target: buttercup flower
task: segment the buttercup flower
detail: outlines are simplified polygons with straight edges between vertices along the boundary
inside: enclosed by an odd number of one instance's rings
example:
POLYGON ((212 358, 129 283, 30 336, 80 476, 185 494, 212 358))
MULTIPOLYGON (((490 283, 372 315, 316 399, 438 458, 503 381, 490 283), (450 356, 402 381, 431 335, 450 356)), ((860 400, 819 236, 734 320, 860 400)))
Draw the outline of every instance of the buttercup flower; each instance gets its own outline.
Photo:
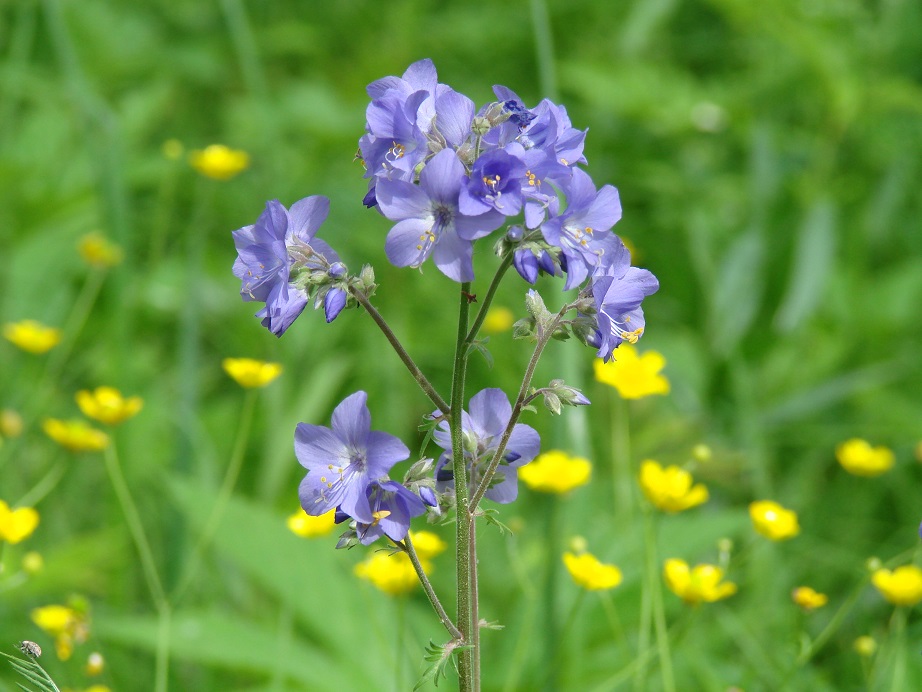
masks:
POLYGON ((521 480, 531 489, 540 492, 559 494, 564 494, 577 487, 584 485, 589 482, 592 466, 590 462, 583 458, 572 456, 560 450, 553 450, 541 454, 532 462, 521 468, 518 473, 521 480))
POLYGON ((92 427, 83 420, 74 420, 66 421, 50 418, 44 420, 43 429, 50 438, 62 446, 73 452, 100 451, 106 448, 109 443, 109 438, 105 433, 92 427))
POLYGON ((329 534, 335 528, 335 510, 331 510, 319 516, 312 516, 305 513, 303 509, 299 509, 287 518, 286 525, 296 535, 306 538, 323 536, 329 534))
POLYGON ((866 440, 854 438, 846 441, 836 447, 836 458, 845 470, 855 475, 869 477, 881 475, 893 467, 895 460, 892 450, 883 446, 872 447, 866 440))
POLYGON ((866 635, 858 637, 854 642, 853 645, 854 650, 861 656, 866 658, 875 655, 877 648, 877 643, 871 636, 866 635))
MULTIPOLYGON (((354 572, 357 576, 370 582, 376 587, 387 594, 395 596, 410 592, 418 585, 419 579, 408 556, 402 552, 396 552, 391 554, 376 552, 354 567, 354 572)), ((431 570, 431 565, 428 561, 420 559, 420 563, 423 567, 424 572, 428 574, 431 570)))
POLYGON ((666 363, 664 357, 657 351, 647 351, 641 354, 629 343, 622 343, 617 350, 617 359, 606 363, 601 360, 594 361, 595 376, 598 381, 614 387, 623 399, 639 399, 647 396, 669 394, 670 386, 668 379, 660 372, 666 363))
POLYGON ((813 610, 821 607, 827 604, 828 598, 825 594, 819 593, 810 587, 804 586, 795 588, 792 592, 791 597, 795 604, 807 611, 813 610))
POLYGON ((28 507, 21 507, 14 510, 9 507, 6 502, 0 499, 0 541, 15 544, 27 539, 32 534, 39 523, 39 514, 35 509, 28 507))
POLYGON ((614 565, 601 563, 595 556, 589 553, 585 553, 578 555, 566 551, 563 556, 563 561, 568 571, 576 584, 587 590, 608 590, 617 587, 622 581, 622 572, 614 565))
POLYGON ((99 268, 110 268, 119 264, 123 258, 123 253, 120 247, 113 243, 99 232, 91 232, 81 238, 78 244, 78 251, 82 258, 91 266, 99 268))
POLYGON ((658 462, 651 460, 644 460, 641 465, 639 477, 639 483, 644 494, 650 502, 660 510, 670 513, 680 512, 708 501, 708 490, 703 484, 692 485, 693 481, 689 472, 677 466, 662 467, 658 462))
POLYGON ((349 396, 338 405, 332 414, 332 428, 302 423, 297 424, 295 435, 295 451, 298 461, 309 471, 299 487, 301 506, 309 515, 318 516, 337 508, 360 523, 370 525, 376 521, 368 495, 370 485, 387 474, 393 465, 408 458, 410 453, 406 446, 397 438, 387 433, 371 430, 370 413, 366 405, 367 395, 363 390, 349 396))
POLYGON ((12 438, 17 437, 22 433, 23 427, 23 421, 21 415, 16 411, 12 409, 4 409, 0 411, 0 437, 12 438))
POLYGON ((797 515, 794 511, 786 509, 779 504, 773 501, 764 500, 751 503, 749 507, 749 511, 755 530, 760 534, 774 541, 786 540, 795 537, 800 531, 797 515))
POLYGON ((34 320, 23 320, 15 323, 6 323, 3 328, 3 336, 9 341, 22 350, 35 354, 41 354, 50 350, 61 341, 61 331, 56 328, 48 327, 34 320))
POLYGON ((98 652, 91 652, 88 656, 84 671, 88 676, 93 677, 100 675, 105 667, 105 661, 102 655, 98 652))
POLYGON ((484 332, 488 334, 495 334, 505 332, 510 330, 515 320, 513 312, 507 308, 494 306, 489 309, 485 317, 482 327, 484 332))
POLYGON ((232 270, 242 283, 240 294, 244 301, 265 302, 265 307, 256 314, 273 334, 280 337, 305 308, 312 293, 316 293, 315 308, 324 303, 327 322, 333 321, 346 301, 325 300, 330 292, 344 292, 335 284, 345 275, 345 268, 333 249, 315 235, 329 213, 329 199, 322 196, 311 196, 295 202, 288 211, 278 200, 269 201, 256 223, 232 232, 238 255, 232 270))
POLYGON ((208 145, 204 150, 193 150, 189 156, 189 161, 193 168, 203 175, 216 180, 225 181, 233 178, 249 166, 249 155, 244 151, 232 149, 222 144, 208 145))
POLYGON ((184 146, 180 140, 173 138, 165 140, 161 146, 161 152, 165 158, 171 161, 177 161, 182 157, 185 152, 184 146))
POLYGON ((737 589, 735 583, 722 581, 724 575, 723 570, 716 566, 708 564, 700 564, 691 569, 685 561, 678 559, 670 559, 665 562, 664 571, 664 578, 669 589, 687 603, 696 604, 703 602, 714 602, 728 597, 736 593, 737 589))
POLYGON ((225 358, 222 362, 223 368, 229 376, 244 388, 258 388, 265 387, 280 375, 283 367, 278 363, 267 362, 248 358, 225 358))
POLYGON ((93 391, 83 390, 76 393, 76 401, 83 414, 90 418, 109 425, 117 425, 134 416, 140 411, 143 405, 142 398, 135 396, 126 398, 115 388, 103 386, 97 388, 93 391))
MULTIPOLYGON (((483 390, 472 397, 469 404, 470 412, 462 411, 463 446, 465 458, 470 472, 470 485, 475 488, 499 445, 503 433, 512 415, 512 407, 505 393, 496 387, 483 390)), ((535 429, 523 424, 516 424, 508 441, 503 459, 498 466, 491 485, 484 496, 498 503, 510 503, 517 497, 517 470, 532 461, 540 450, 540 439, 535 429)), ((437 488, 441 491, 454 486, 454 477, 451 461, 451 441, 447 422, 443 421, 434 432, 433 439, 445 451, 440 457, 436 467, 437 488)), ((432 417, 440 415, 437 410, 432 417)))
POLYGON ((892 604, 899 606, 913 606, 922 601, 922 569, 914 565, 904 565, 892 571, 887 569, 879 569, 873 572, 871 581, 885 599, 892 604))
POLYGON ((55 638, 56 651, 59 659, 65 661, 71 657, 75 643, 84 643, 89 635, 89 625, 86 611, 63 605, 49 605, 33 609, 31 613, 31 618, 36 625, 44 631, 55 638))

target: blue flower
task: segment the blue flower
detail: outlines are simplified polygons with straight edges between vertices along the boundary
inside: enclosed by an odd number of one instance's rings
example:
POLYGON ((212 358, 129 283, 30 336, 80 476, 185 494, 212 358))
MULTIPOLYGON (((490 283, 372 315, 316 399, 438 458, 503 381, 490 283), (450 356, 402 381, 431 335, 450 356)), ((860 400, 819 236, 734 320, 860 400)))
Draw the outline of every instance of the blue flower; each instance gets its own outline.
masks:
POLYGON ((597 332, 589 341, 598 350, 598 356, 607 362, 611 359, 615 348, 625 341, 635 344, 644 331, 645 323, 641 303, 645 297, 658 291, 659 283, 655 276, 647 270, 630 266, 630 253, 619 239, 616 250, 608 256, 609 262, 593 275, 590 286, 596 309, 597 332))
POLYGON ((338 405, 332 414, 332 428, 302 423, 297 424, 295 435, 295 452, 300 464, 309 470, 300 485, 299 494, 301 505, 305 512, 313 516, 318 516, 337 508, 360 523, 371 524, 377 521, 369 497, 369 486, 387 478, 387 474, 394 464, 409 457, 409 450, 399 439, 387 433, 371 430, 370 413, 366 405, 367 395, 363 390, 349 396, 338 405))
POLYGON ((396 481, 374 481, 368 486, 366 493, 374 519, 371 523, 357 522, 356 527, 357 536, 362 544, 368 545, 384 535, 395 541, 403 540, 408 532, 411 518, 425 514, 425 504, 417 495, 396 481))
POLYGON ((494 150, 481 155, 473 164, 470 177, 466 178, 465 184, 461 187, 459 201, 459 210, 466 215, 474 216, 494 210, 506 216, 515 216, 521 211, 523 204, 522 187, 526 172, 525 163, 503 150, 494 150))
MULTIPOLYGON (((512 407, 505 393, 498 388, 487 388, 472 397, 469 404, 470 412, 462 411, 463 448, 469 474, 469 483, 473 488, 479 483, 485 470, 498 447, 512 414, 512 407)), ((533 460, 540 452, 540 438, 537 432, 528 425, 516 424, 513 428, 502 460, 485 495, 489 499, 501 503, 511 503, 517 496, 517 469, 533 460)), ((434 441, 446 451, 441 456, 436 466, 437 487, 441 492, 455 485, 451 461, 451 439, 447 423, 443 421, 434 432, 434 441)), ((433 415, 440 415, 437 410, 433 415)))
POLYGON ((580 169, 573 169, 572 178, 567 189, 567 209, 562 215, 550 218, 542 224, 541 230, 546 242, 561 249, 562 253, 561 264, 567 275, 565 290, 578 286, 598 267, 602 267, 611 262, 607 255, 615 252, 621 244, 616 235, 610 232, 611 227, 621 218, 621 206, 617 190, 609 184, 597 191, 589 176, 580 169))
POLYGON ((261 323, 277 336, 281 336, 304 309, 309 299, 307 288, 295 284, 292 273, 317 272, 329 274, 331 279, 338 273, 345 273, 336 252, 315 235, 329 213, 329 200, 322 196, 310 196, 297 202, 288 210, 277 200, 267 201, 266 208, 254 224, 232 232, 238 255, 233 267, 234 274, 241 280, 241 295, 244 300, 264 302, 266 306, 255 315, 262 319, 261 323))
POLYGON ((385 247, 388 259, 397 267, 418 267, 431 256, 438 269, 455 281, 464 282, 473 280, 472 241, 488 234, 503 224, 504 216, 493 210, 476 216, 466 216, 459 211, 458 198, 465 173, 463 165, 452 150, 444 149, 434 156, 421 172, 418 186, 405 181, 381 179, 376 184, 376 195, 379 207, 388 219, 399 222, 389 232, 385 247))

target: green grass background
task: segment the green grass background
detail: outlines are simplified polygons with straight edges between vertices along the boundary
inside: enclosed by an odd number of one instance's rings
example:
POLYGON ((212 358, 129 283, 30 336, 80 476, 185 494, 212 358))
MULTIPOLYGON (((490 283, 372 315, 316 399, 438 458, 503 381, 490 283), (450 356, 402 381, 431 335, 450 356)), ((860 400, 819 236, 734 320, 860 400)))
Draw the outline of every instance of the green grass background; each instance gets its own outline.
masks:
MULTIPOLYGON (((729 575, 741 588, 734 598, 693 612, 667 592, 666 619, 684 631, 673 640, 672 661, 680 690, 908 690, 922 686, 919 616, 910 610, 905 635, 895 637, 891 607, 865 582, 867 558, 911 560, 922 510, 915 446, 922 437, 922 233, 922 156, 922 4, 908 0, 709 0, 580 0, 508 3, 394 2, 4 0, 0 13, 0 322, 31 318, 59 327, 67 322, 89 273, 74 251, 79 237, 98 228, 124 247, 127 259, 109 274, 70 355, 59 368, 0 343, 0 405, 57 417, 75 416, 74 391, 105 384, 145 398, 144 411, 114 434, 165 582, 174 584, 227 465, 244 394, 220 369, 225 356, 248 356, 283 362, 285 374, 260 395, 242 477, 201 575, 173 616, 171 690, 410 689, 422 670, 423 645, 446 639, 420 592, 399 604, 351 576, 364 551, 333 552, 334 538, 300 541, 284 529, 302 472, 291 451, 297 421, 325 424, 335 403, 357 389, 368 390, 374 425, 417 447, 419 417, 431 409, 365 314, 347 310, 331 325, 307 311, 280 341, 260 327, 230 270, 235 254, 229 231, 253 222, 267 200, 327 194, 333 207, 322 233, 353 270, 373 263, 381 286, 374 301, 440 391, 449 387, 456 287, 430 265, 422 273, 392 268, 382 253, 389 222, 359 204, 366 187, 353 155, 363 128, 367 83, 431 56, 442 81, 483 104, 502 83, 532 104, 547 95, 565 104, 575 126, 589 129, 585 151, 594 182, 618 186, 625 212, 616 229, 638 247, 638 263, 658 275, 662 290, 646 301, 647 332, 640 346, 666 355, 671 396, 624 405, 591 377, 592 352, 576 343, 551 344, 537 382, 561 375, 585 389, 594 406, 553 420, 545 410, 523 419, 541 432, 544 447, 580 453, 595 462, 594 483, 556 502, 527 491, 500 516, 518 530, 513 538, 486 527, 481 533, 482 616, 506 628, 484 634, 484 690, 537 690, 554 670, 560 690, 661 689, 657 661, 618 688, 614 677, 636 659, 645 543, 636 511, 612 507, 611 439, 630 416, 631 458, 683 464, 697 442, 712 446, 715 459, 695 472, 712 490, 707 506, 658 522, 658 556, 714 562, 722 536, 736 543, 729 575), (626 582, 610 595, 622 637, 594 593, 583 596, 571 625, 562 631, 579 596, 558 559, 568 537, 586 536, 591 552, 622 567, 626 582), (160 151, 170 137, 192 150, 218 141, 251 153, 252 168, 229 182, 208 181, 160 151), (834 445, 856 435, 895 449, 897 468, 877 480, 850 477, 834 462, 834 445), (792 541, 774 545, 754 535, 745 512, 749 501, 767 497, 798 511, 804 532, 792 541), (851 595, 857 598, 820 652, 803 666, 795 663, 804 641, 817 636, 851 595), (802 583, 830 594, 830 606, 805 617, 789 601, 790 589, 802 583), (863 633, 883 644, 870 673, 850 646, 863 633)), ((30 609, 83 593, 92 605, 92 639, 66 664, 43 658, 59 683, 85 687, 79 664, 95 648, 109 661, 103 680, 119 691, 151 688, 156 621, 135 552, 98 454, 73 458, 60 485, 39 506, 43 522, 34 537, 4 553, 8 573, 29 548, 45 555, 45 570, 22 585, 0 589, 0 648, 44 637, 29 621, 30 609)), ((0 498, 13 503, 64 456, 34 423, 1 451, 0 498)), ((472 360, 470 392, 494 385, 514 393, 530 349, 505 333, 490 340, 495 366, 472 360)), ((510 275, 496 301, 522 315, 525 283, 510 275)), ((436 559, 435 586, 452 603, 451 551, 436 559)), ((479 292, 496 263, 487 240, 475 257, 479 292)), ((560 282, 539 284, 549 305, 561 305, 560 282)), ((0 671, 0 690, 13 689, 14 674, 0 671)))

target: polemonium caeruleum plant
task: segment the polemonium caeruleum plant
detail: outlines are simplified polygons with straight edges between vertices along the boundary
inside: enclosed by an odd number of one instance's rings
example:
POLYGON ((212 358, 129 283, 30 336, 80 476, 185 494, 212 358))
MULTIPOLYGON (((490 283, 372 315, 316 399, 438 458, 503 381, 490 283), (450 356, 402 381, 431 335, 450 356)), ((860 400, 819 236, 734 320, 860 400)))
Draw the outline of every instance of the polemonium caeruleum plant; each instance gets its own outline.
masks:
POLYGON ((389 478, 393 465, 410 457, 409 449, 393 435, 373 430, 365 391, 352 394, 336 407, 330 427, 300 423, 295 432, 295 455, 308 472, 299 489, 303 510, 312 516, 336 510, 337 520, 348 527, 336 547, 367 544, 383 537, 409 557, 434 608, 451 639, 432 650, 433 676, 456 654, 461 690, 477 690, 481 682, 475 531, 484 497, 505 504, 517 499, 517 470, 537 457, 541 445, 537 431, 518 421, 524 408, 540 397, 551 412, 591 403, 580 391, 556 378, 542 388, 531 386, 535 368, 549 339, 574 336, 608 362, 622 342, 636 343, 645 329, 641 301, 659 288, 651 272, 630 266, 630 254, 612 228, 622 215, 618 191, 609 184, 598 189, 583 168, 585 131, 573 128, 565 108, 546 99, 531 109, 505 86, 493 87, 497 100, 478 109, 470 99, 440 82, 430 59, 412 64, 402 77, 386 77, 369 84, 366 132, 358 141, 369 189, 362 202, 393 223, 384 242, 385 255, 394 266, 420 268, 430 260, 441 273, 459 284, 459 319, 450 396, 447 402, 435 389, 369 300, 377 288, 370 265, 351 275, 332 248, 316 236, 330 208, 327 198, 313 195, 286 207, 271 200, 255 224, 233 232, 238 254, 234 267, 243 299, 266 304, 256 315, 275 336, 281 336, 311 301, 332 322, 344 307, 364 308, 437 410, 425 416, 440 455, 416 461, 400 482, 389 478), (473 395, 464 410, 467 361, 495 292, 510 266, 530 285, 542 274, 563 278, 563 290, 579 289, 560 310, 551 314, 534 288, 525 293, 527 316, 515 324, 514 337, 535 342, 515 399, 492 387, 473 395), (457 613, 449 616, 422 569, 408 533, 412 518, 423 516, 450 518, 453 511, 457 533, 457 613), (476 315, 471 316, 474 244, 492 235, 499 266, 486 288, 476 315))

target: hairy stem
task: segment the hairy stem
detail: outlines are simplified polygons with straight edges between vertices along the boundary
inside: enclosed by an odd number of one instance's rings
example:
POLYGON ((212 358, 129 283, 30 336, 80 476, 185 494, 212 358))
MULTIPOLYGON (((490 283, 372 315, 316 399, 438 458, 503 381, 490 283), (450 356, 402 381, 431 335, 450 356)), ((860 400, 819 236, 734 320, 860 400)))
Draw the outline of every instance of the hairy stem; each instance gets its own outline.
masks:
POLYGON ((456 541, 457 623, 465 644, 472 645, 460 652, 459 671, 459 689, 463 692, 472 692, 476 689, 474 660, 480 656, 475 647, 473 628, 478 624, 473 621, 474 565, 470 553, 473 531, 472 507, 476 507, 477 503, 470 503, 466 464, 463 447, 462 428, 462 416, 467 359, 466 335, 468 330, 470 281, 461 284, 459 307, 458 329, 454 362, 449 425, 451 440, 456 503, 456 541))
POLYGON ((447 614, 436 594, 428 577, 423 569, 422 565, 416 552, 409 534, 408 534, 402 543, 397 543, 406 553, 411 562, 430 603, 438 616, 440 621, 446 629, 452 638, 458 640, 462 639, 461 633, 447 614))
MULTIPOLYGON (((445 415, 449 415, 449 406, 437 392, 404 348, 385 320, 369 301, 367 295, 353 286, 349 286, 349 292, 365 309, 377 325, 419 386, 439 411, 445 415)), ((465 330, 466 328, 467 315, 465 311, 465 330)))
POLYGON ((488 489, 498 467, 503 458, 509 439, 525 405, 529 399, 528 393, 535 370, 545 347, 550 340, 556 328, 560 323, 564 314, 573 308, 573 304, 567 304, 562 307, 554 319, 547 325, 539 327, 538 340, 525 372, 509 421, 504 431, 499 444, 480 481, 476 490, 471 497, 470 506, 476 507, 482 499, 488 489))

